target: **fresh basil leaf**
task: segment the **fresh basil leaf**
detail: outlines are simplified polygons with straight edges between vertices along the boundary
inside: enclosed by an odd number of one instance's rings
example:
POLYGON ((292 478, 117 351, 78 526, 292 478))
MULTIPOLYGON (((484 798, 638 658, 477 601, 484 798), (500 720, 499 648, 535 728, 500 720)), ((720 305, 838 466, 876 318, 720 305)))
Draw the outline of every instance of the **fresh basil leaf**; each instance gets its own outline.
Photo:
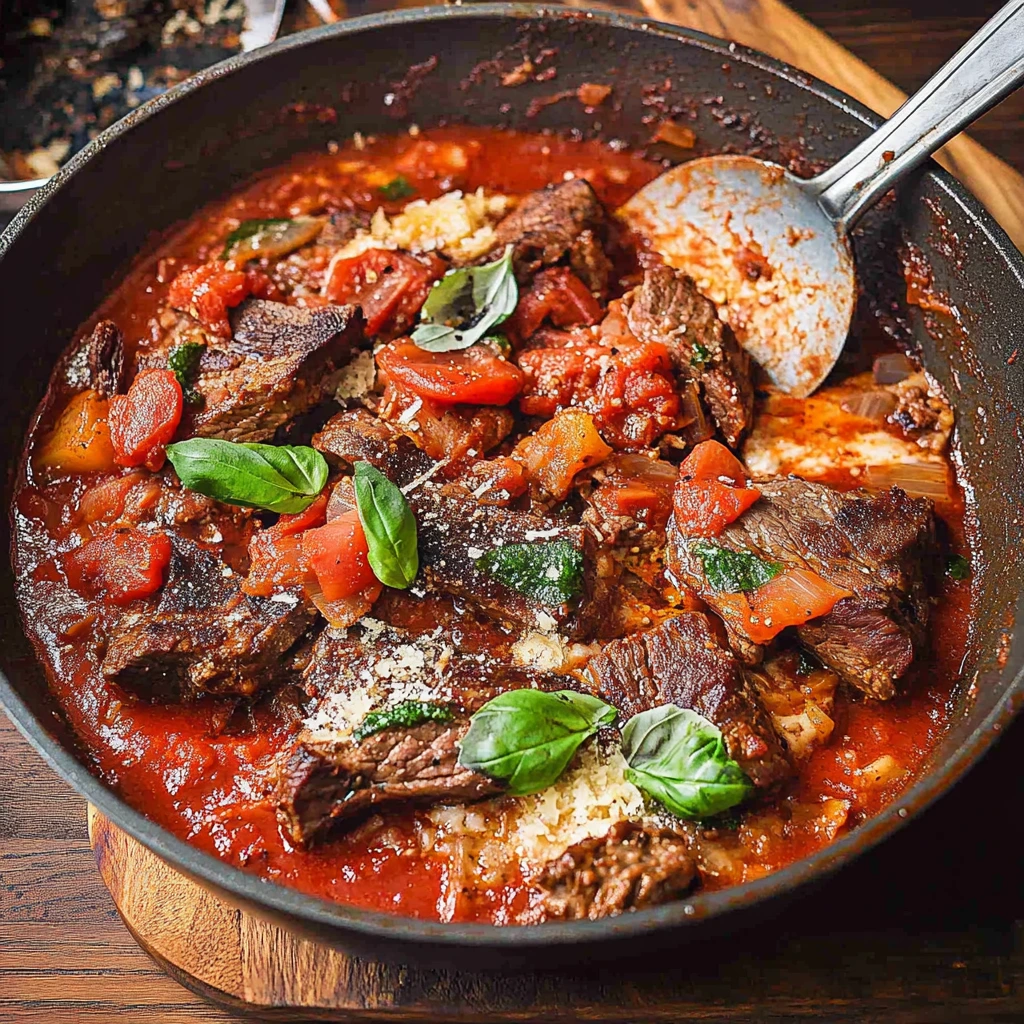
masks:
POLYGON ((293 219, 260 219, 243 221, 227 238, 221 256, 222 260, 234 259, 249 260, 263 257, 276 258, 283 256, 311 242, 318 236, 327 220, 322 217, 298 217, 293 219))
POLYGON ((778 576, 785 569, 782 563, 766 560, 746 551, 736 552, 704 542, 700 542, 693 547, 701 561, 710 586, 716 591, 730 593, 754 590, 778 576))
POLYGON ((548 607, 557 607, 571 600, 582 591, 584 584, 584 559, 582 551, 564 539, 548 542, 526 543, 508 543, 487 552, 474 561, 477 568, 512 589, 548 607))
POLYGON ((369 463, 360 461, 354 464, 353 480, 358 511, 368 544, 368 561, 379 581, 392 588, 405 589, 411 585, 419 569, 416 520, 401 491, 396 485, 369 463))
POLYGON ((946 575, 952 579, 958 581, 966 580, 970 574, 970 562, 964 555, 954 554, 949 556, 946 567, 946 575))
POLYGON ((280 513, 297 513, 308 507, 324 488, 328 475, 328 465, 319 451, 307 446, 278 446, 255 443, 237 443, 218 439, 194 438, 167 446, 167 456, 185 487, 229 504, 263 509, 280 513))
POLYGON ((600 726, 612 724, 616 716, 616 709, 591 695, 565 690, 551 693, 526 688, 503 693, 491 700, 472 716, 470 728, 460 744, 459 764, 507 783, 509 795, 524 796, 546 789, 558 779, 581 744, 596 733, 600 726))
POLYGON ((391 201, 400 200, 411 196, 415 194, 416 190, 403 175, 399 175, 379 188, 378 191, 382 198, 391 201))
POLYGON ((625 776, 646 794, 680 817, 698 819, 711 817, 740 803, 753 792, 753 785, 737 763, 729 758, 719 729, 711 722, 692 710, 668 704, 640 713, 629 720, 622 731, 622 751, 628 765, 625 776))
POLYGON ((353 732, 353 740, 357 742, 386 729, 396 727, 412 728, 428 721, 449 722, 454 718, 452 711, 445 705, 429 702, 407 700, 387 709, 369 712, 353 732))
POLYGON ((691 363, 695 367, 699 368, 703 366, 709 361, 710 356, 709 349, 699 341, 695 341, 692 346, 691 363))
POLYGON ((512 248, 511 244, 499 260, 485 265, 451 270, 432 288, 421 310, 421 324, 412 332, 411 339, 420 347, 431 352, 444 352, 466 348, 482 339, 512 314, 518 301, 518 290, 512 266, 512 248))
POLYGON ((196 342, 189 342, 173 348, 169 354, 167 363, 168 367, 175 375, 182 388, 183 398, 186 404, 197 406, 203 404, 203 395, 195 389, 194 385, 202 355, 206 348, 204 344, 196 342))

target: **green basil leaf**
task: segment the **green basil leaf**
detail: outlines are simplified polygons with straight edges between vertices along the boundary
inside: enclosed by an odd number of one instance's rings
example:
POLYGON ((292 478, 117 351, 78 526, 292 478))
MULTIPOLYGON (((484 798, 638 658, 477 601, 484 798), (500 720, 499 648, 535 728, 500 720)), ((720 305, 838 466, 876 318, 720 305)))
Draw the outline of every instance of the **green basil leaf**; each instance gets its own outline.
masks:
POLYGON ((328 475, 328 465, 319 451, 307 446, 278 446, 255 443, 237 443, 218 439, 194 438, 167 446, 167 456, 185 487, 229 504, 264 509, 280 513, 297 513, 308 507, 324 488, 328 475))
POLYGON ((710 354, 706 346, 699 341, 694 341, 692 348, 691 359, 690 361, 693 366, 699 368, 705 365, 709 360, 710 354))
POLYGON ((358 511, 368 544, 368 561, 374 573, 381 582, 392 588, 405 589, 411 585, 419 569, 416 520, 400 489, 369 463, 360 461, 354 464, 353 480, 358 511))
POLYGON ((548 607, 557 607, 571 600, 582 591, 584 584, 584 559, 582 551, 564 539, 549 542, 527 543, 509 543, 493 549, 474 561, 477 568, 512 589, 548 607))
POLYGON ((472 716, 470 728, 460 744, 459 764, 507 783, 509 795, 524 796, 541 791, 557 781, 580 745, 602 726, 611 724, 616 716, 615 708, 592 696, 567 690, 550 693, 527 688, 503 693, 491 700, 472 716))
POLYGON ((420 347, 431 352, 444 352, 466 348, 482 339, 512 314, 518 301, 518 290, 512 266, 512 248, 511 244, 499 260, 485 265, 451 270, 432 288, 421 310, 421 324, 412 332, 411 339, 420 347))
POLYGON ((451 710, 445 705, 429 702, 407 700, 387 709, 369 712, 353 732, 353 740, 357 742, 386 729, 396 727, 412 728, 428 721, 449 722, 454 716, 451 710))
POLYGON ((226 238, 221 260, 238 259, 245 261, 262 257, 279 258, 313 241, 319 234, 326 222, 325 217, 298 217, 293 219, 283 219, 245 220, 226 238))
POLYGON ((182 388, 183 398, 187 404, 197 406, 203 404, 203 397, 194 387, 195 379, 198 373, 201 357, 206 348, 204 344, 196 342, 189 342, 173 348, 169 354, 167 363, 168 367, 175 375, 182 388))
POLYGON ((711 817, 740 803, 753 792, 753 785, 737 763, 729 758, 719 728, 695 711, 668 704, 640 713, 629 720, 622 731, 622 751, 628 765, 626 775, 638 788, 680 817, 698 819, 711 817))
POLYGON ((378 189, 379 194, 386 200, 395 201, 410 197, 415 194, 416 190, 403 175, 399 175, 378 189))
POLYGON ((970 562, 964 555, 954 554, 949 556, 946 567, 946 575, 952 579, 958 581, 966 580, 970 574, 970 562))
POLYGON ((782 563, 766 560, 746 551, 736 552, 704 542, 700 542, 693 547, 701 561, 710 586, 716 591, 730 593, 754 590, 778 576, 785 568, 782 563))

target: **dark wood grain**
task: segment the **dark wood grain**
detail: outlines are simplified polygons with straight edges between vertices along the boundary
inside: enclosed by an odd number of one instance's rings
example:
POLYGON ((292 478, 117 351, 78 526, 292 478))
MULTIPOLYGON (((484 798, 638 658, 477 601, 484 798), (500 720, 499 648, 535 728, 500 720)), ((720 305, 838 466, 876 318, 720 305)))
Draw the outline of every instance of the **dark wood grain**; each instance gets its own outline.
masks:
MULTIPOLYGON (((1024 723, 1018 722, 997 749, 955 791, 900 834, 812 893, 798 900, 763 930, 700 950, 673 950, 668 962, 617 977, 583 971, 557 999, 534 979, 514 983, 524 1020, 542 1005, 579 1019, 593 1019, 600 1002, 629 1019, 752 1021, 821 1018, 844 1021, 1014 1021, 1024 1019, 1024 967, 1021 926, 1024 910, 1018 839, 999 826, 1009 808, 1014 822, 1024 801, 1024 723)), ((88 840, 84 805, 0 716, 0 1022, 187 1024, 236 1020, 170 979, 133 941, 97 872, 88 840)), ((969 5, 951 0, 907 0, 901 4, 854 0, 796 0, 793 7, 907 92, 913 90, 1000 5, 987 0, 969 5)), ((403 1007, 421 1010, 443 985, 479 1017, 501 995, 494 982, 443 978, 380 972, 380 990, 402 991, 403 1007)), ((972 132, 978 141, 1024 172, 1024 96, 1017 96, 986 117, 972 132)), ((743 10, 745 0, 727 0, 732 9, 743 10)))

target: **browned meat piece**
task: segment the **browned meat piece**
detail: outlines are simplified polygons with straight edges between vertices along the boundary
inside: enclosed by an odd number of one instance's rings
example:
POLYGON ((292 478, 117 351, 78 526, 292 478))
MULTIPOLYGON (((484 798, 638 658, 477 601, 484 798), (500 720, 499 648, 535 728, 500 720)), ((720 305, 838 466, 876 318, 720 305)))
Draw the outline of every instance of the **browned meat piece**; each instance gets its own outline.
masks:
MULTIPOLYGON (((929 610, 927 573, 938 561, 932 505, 926 498, 911 499, 899 487, 873 496, 864 491, 840 492, 821 484, 788 478, 755 482, 762 497, 713 542, 734 551, 748 551, 763 558, 812 571, 854 595, 840 600, 829 614, 797 628, 799 640, 845 680, 877 699, 890 699, 925 638, 929 610)), ((673 523, 669 529, 668 572, 677 581, 693 588, 713 609, 720 610, 716 592, 708 584, 692 541, 683 537, 673 523)), ((726 613, 723 618, 735 648, 751 663, 758 661, 762 652, 739 632, 726 613)))
POLYGON ((102 320, 95 327, 85 345, 86 359, 90 385, 95 390, 103 397, 108 398, 123 390, 125 370, 122 332, 112 320, 102 320))
POLYGON ((622 821, 613 826, 606 836, 589 838, 571 847, 545 866, 536 884, 545 893, 542 902, 530 916, 530 921, 598 919, 684 897, 696 877, 696 866, 683 837, 670 829, 651 830, 631 821, 622 821))
POLYGON ((954 415, 947 401, 930 383, 923 373, 918 372, 893 385, 888 389, 896 396, 896 407, 888 417, 889 422, 899 426, 906 436, 914 438, 921 447, 938 452, 945 448, 954 422, 954 415))
POLYGON ((334 462, 349 466, 358 461, 367 461, 402 488, 429 473, 436 463, 406 435, 400 433, 364 409, 354 409, 339 413, 328 420, 320 432, 313 436, 312 445, 334 462))
POLYGON ((461 715, 447 723, 430 721, 412 728, 390 728, 370 736, 357 744, 347 744, 335 750, 326 750, 300 741, 290 752, 280 772, 277 793, 279 812, 294 841, 308 843, 340 820, 349 820, 381 804, 422 804, 478 800, 502 792, 500 783, 458 764, 458 743, 469 727, 469 716, 461 715))
POLYGON ((602 291, 595 284, 607 285, 607 258, 602 264, 598 252, 603 256, 597 235, 605 225, 605 211, 589 183, 579 178, 555 185, 551 185, 526 197, 517 208, 496 225, 496 243, 487 259, 491 259, 509 244, 514 245, 513 258, 517 279, 525 283, 542 267, 556 264, 568 255, 575 270, 594 291, 602 291))
POLYGON ((354 306, 329 306, 317 309, 304 309, 266 300, 248 299, 232 313, 233 338, 229 341, 212 340, 201 360, 196 389, 205 399, 201 407, 187 407, 182 436, 214 437, 241 442, 263 441, 273 436, 277 429, 315 406, 334 392, 340 372, 356 350, 365 344, 362 313, 354 306))
POLYGON ((698 388, 721 434, 731 447, 735 447, 752 422, 754 392, 749 358, 736 340, 730 328, 719 319, 714 305, 700 294, 693 280, 684 273, 662 264, 647 269, 641 284, 622 299, 629 330, 642 342, 661 342, 668 348, 675 370, 681 381, 692 381, 698 388))
POLYGON ((588 228, 581 233, 571 246, 569 253, 569 263, 572 270, 596 296, 603 300, 607 297, 608 287, 613 268, 610 260, 606 254, 600 240, 593 230, 588 228))
POLYGON ((482 503, 455 487, 444 487, 428 477, 433 463, 407 436, 394 434, 389 426, 360 409, 335 415, 313 439, 314 446, 345 464, 365 459, 404 489, 416 480, 421 483, 408 490, 407 498, 417 521, 421 579, 428 589, 463 597, 496 619, 557 628, 565 635, 581 636, 596 623, 606 595, 606 581, 598 574, 598 542, 593 532, 584 526, 482 503), (579 597, 562 605, 547 605, 505 585, 477 566, 477 560, 498 546, 508 544, 552 543, 562 541, 583 555, 584 585, 579 597))
POLYGON ((343 246, 353 238, 360 230, 369 229, 371 221, 371 216, 368 212, 361 210, 340 210, 332 214, 317 238, 317 244, 327 246, 343 246))
POLYGON ((456 653, 441 640, 413 636, 388 628, 384 632, 341 637, 325 632, 315 641, 304 675, 305 689, 319 694, 322 723, 302 731, 280 766, 276 789, 278 812, 295 841, 305 843, 323 835, 337 823, 352 820, 373 807, 399 803, 465 802, 497 794, 504 788, 494 780, 458 765, 458 742, 467 731, 471 714, 499 692, 530 686, 557 689, 564 680, 534 674, 488 658, 456 653), (339 730, 331 723, 331 702, 337 694, 349 699, 357 690, 367 693, 375 706, 387 707, 404 698, 413 684, 429 701, 447 706, 453 714, 449 722, 430 721, 411 727, 390 727, 354 743, 350 727, 339 730), (384 676, 373 670, 383 664, 388 667, 384 676))
POLYGON ((608 643, 600 655, 590 661, 586 670, 594 693, 618 708, 623 720, 648 709, 670 703, 694 710, 721 729, 728 753, 759 788, 770 786, 791 774, 791 768, 775 731, 736 659, 716 642, 706 615, 689 611, 650 630, 608 643))
POLYGON ((240 589, 241 578, 211 552, 176 536, 166 582, 157 596, 124 612, 114 629, 102 665, 103 676, 131 690, 161 700, 186 700, 208 693, 248 696, 280 676, 285 655, 311 624, 316 616, 299 595, 287 593, 268 599, 246 596, 240 589))

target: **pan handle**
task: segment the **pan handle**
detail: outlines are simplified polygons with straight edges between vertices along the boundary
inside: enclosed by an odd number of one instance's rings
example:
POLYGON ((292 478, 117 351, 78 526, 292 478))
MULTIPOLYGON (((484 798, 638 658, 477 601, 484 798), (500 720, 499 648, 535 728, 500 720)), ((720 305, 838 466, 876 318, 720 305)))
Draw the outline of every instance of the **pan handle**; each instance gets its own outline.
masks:
POLYGON ((848 229, 865 209, 917 165, 1024 82, 1024 0, 1012 0, 999 11, 912 96, 882 126, 827 171, 806 184, 830 219, 848 229))

